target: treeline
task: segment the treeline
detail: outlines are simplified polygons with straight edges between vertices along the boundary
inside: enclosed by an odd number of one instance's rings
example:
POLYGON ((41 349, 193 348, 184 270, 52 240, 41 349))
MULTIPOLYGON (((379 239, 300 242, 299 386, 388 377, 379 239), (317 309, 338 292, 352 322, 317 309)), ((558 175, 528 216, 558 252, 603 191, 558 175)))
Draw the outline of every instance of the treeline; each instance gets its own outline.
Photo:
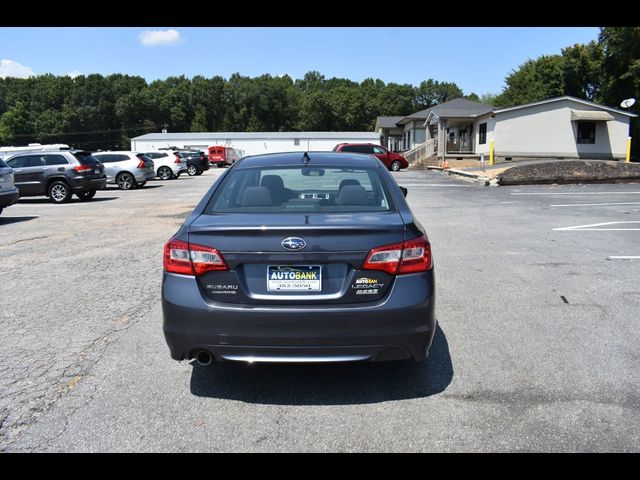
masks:
POLYGON ((454 83, 426 80, 418 86, 385 82, 372 79, 357 82, 340 78, 326 78, 318 72, 309 72, 301 79, 295 80, 288 76, 264 75, 254 78, 234 74, 227 80, 219 76, 208 78, 197 76, 190 79, 182 76, 147 82, 142 77, 116 74, 105 76, 97 74, 76 77, 44 75, 24 79, 14 78, 0 79, 0 142, 5 145, 59 142, 90 149, 122 147, 129 148, 129 138, 145 133, 158 132, 165 128, 174 132, 239 131, 372 131, 377 115, 404 115, 463 95, 462 90, 454 83))
MULTIPOLYGON (((159 132, 165 127, 170 131, 372 131, 378 115, 405 115, 466 94, 454 83, 428 79, 418 85, 386 83, 378 79, 367 79, 361 82, 340 78, 326 78, 318 72, 308 72, 302 79, 265 75, 253 78, 234 74, 228 80, 221 77, 172 77, 147 83, 142 77, 117 74, 106 76, 95 74, 73 78, 44 75, 25 79, 11 78, 0 79, 0 145, 61 142, 84 148, 128 148, 130 138, 147 132, 159 132)), ((640 27, 606 27, 601 29, 597 41, 569 46, 558 55, 547 55, 527 61, 508 74, 502 92, 482 95, 468 93, 467 98, 498 106, 511 106, 563 95, 571 95, 616 107, 624 99, 633 97, 640 100, 640 27)), ((634 152, 640 151, 640 122, 633 120, 634 152)), ((630 111, 640 111, 637 103, 630 111)))

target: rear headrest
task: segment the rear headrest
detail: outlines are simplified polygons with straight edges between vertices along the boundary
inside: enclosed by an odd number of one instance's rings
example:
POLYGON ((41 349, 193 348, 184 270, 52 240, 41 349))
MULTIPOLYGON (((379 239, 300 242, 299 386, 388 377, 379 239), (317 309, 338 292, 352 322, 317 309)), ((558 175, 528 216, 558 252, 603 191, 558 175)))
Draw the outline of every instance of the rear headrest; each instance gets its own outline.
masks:
POLYGON ((243 191, 240 202, 240 206, 246 207, 249 206, 272 206, 272 198, 271 193, 268 188, 262 186, 257 187, 248 187, 243 191))
POLYGON ((266 187, 271 191, 282 190, 284 189, 284 185, 283 181, 281 177, 277 175, 265 175, 261 181, 261 186, 266 187))
POLYGON ((350 185, 361 185, 359 181, 355 179, 345 179, 341 181, 339 185, 339 189, 341 189, 345 186, 350 185))
POLYGON ((366 190, 360 185, 346 185, 340 189, 336 198, 335 203, 338 205, 370 205, 371 201, 368 196, 366 190))

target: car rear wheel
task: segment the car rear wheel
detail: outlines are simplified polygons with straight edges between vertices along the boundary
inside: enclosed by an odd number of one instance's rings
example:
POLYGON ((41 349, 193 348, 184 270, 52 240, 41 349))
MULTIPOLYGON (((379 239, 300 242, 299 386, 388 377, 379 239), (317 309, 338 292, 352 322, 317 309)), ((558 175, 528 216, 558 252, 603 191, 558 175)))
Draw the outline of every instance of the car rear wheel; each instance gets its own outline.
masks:
POLYGON ((169 180, 173 178, 173 173, 169 167, 160 167, 158 171, 158 177, 162 180, 169 180))
POLYGON ((201 170, 197 172, 196 175, 202 175, 203 173, 203 171, 201 170))
POLYGON ((398 171, 400 170, 402 165, 401 164, 398 160, 396 160, 392 162, 390 168, 391 171, 398 171))
POLYGON ((130 190, 134 187, 136 183, 134 178, 131 174, 127 173, 122 173, 117 176, 116 182, 118 186, 121 190, 130 190))
POLYGON ((189 165, 187 171, 187 172, 189 176, 193 176, 197 175, 198 171, 198 170, 195 165, 189 165))
POLYGON ((50 199, 53 203, 63 203, 68 202, 71 198, 72 192, 68 184, 62 181, 55 181, 50 184, 48 191, 48 195, 50 199))
POLYGON ((82 201, 86 201, 91 199, 95 196, 96 192, 96 190, 89 190, 91 191, 80 192, 76 193, 77 197, 82 201))

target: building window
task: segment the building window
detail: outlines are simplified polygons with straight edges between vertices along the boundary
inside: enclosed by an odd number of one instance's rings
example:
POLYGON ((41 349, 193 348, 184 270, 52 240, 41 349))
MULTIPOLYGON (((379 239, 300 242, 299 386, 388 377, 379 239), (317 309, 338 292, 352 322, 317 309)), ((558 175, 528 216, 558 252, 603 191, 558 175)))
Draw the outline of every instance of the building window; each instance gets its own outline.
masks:
POLYGON ((483 123, 479 124, 479 144, 486 144, 487 125, 486 123, 483 123))
POLYGON ((596 126, 595 122, 579 121, 577 124, 577 144, 595 144, 595 134, 596 126))
POLYGON ((296 138, 295 140, 294 138, 294 144, 295 146, 299 146, 300 144, 300 139, 296 138))

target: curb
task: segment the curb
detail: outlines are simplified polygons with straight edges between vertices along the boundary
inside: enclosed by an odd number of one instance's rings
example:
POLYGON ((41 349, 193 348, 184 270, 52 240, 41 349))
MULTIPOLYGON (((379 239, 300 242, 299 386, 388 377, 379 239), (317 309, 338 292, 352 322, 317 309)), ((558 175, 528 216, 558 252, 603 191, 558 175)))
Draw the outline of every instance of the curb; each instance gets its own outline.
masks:
MULTIPOLYGON (((485 186, 489 186, 491 183, 491 179, 488 177, 460 170, 454 169, 447 169, 446 172, 450 175, 456 175, 471 179, 485 186)), ((434 167, 434 169, 437 168, 440 170, 445 171, 440 167, 434 167)))

